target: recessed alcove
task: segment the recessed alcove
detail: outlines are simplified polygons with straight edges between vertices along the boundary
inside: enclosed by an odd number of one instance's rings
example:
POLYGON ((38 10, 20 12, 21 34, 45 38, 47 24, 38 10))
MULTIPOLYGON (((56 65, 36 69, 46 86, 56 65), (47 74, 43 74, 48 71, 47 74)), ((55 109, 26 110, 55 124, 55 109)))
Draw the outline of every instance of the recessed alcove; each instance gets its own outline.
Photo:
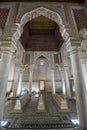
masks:
POLYGON ((64 42, 59 30, 59 26, 53 21, 46 17, 41 15, 42 16, 39 16, 31 20, 25 24, 23 32, 20 38, 21 43, 26 51, 59 51, 61 46, 62 46, 63 42, 64 42))

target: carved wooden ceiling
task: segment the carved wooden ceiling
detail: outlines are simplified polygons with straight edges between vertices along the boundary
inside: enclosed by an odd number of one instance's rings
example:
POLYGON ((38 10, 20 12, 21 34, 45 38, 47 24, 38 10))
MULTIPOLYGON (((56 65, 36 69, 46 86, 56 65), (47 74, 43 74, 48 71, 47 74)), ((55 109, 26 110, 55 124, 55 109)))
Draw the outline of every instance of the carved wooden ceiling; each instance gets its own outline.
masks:
POLYGON ((63 2, 66 3, 64 2, 73 3, 84 3, 86 1, 84 0, 0 0, 0 2, 63 2))
POLYGON ((29 22, 29 29, 36 30, 36 29, 41 30, 43 29, 44 30, 48 29, 51 30, 55 29, 56 25, 54 24, 56 23, 51 20, 43 16, 40 16, 34 19, 29 22))
POLYGON ((59 28, 57 24, 53 21, 43 16, 40 16, 36 18, 27 23, 24 27, 24 30, 21 36, 20 40, 22 44, 26 51, 58 51, 63 43, 63 40, 59 31, 59 28))

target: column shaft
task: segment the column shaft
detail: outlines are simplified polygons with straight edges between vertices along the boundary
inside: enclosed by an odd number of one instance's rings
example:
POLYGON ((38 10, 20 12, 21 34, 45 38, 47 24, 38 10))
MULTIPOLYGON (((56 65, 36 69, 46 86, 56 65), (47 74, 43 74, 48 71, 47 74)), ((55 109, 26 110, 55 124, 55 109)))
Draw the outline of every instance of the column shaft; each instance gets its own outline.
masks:
POLYGON ((87 90, 87 63, 86 59, 81 59, 81 63, 83 74, 84 79, 86 87, 86 92, 87 90))
POLYGON ((64 70, 65 68, 65 76, 66 84, 67 96, 70 97, 71 97, 71 92, 69 79, 68 70, 65 66, 64 70))
POLYGON ((10 66, 11 61, 12 57, 12 53, 8 51, 3 51, 2 54, 1 68, 0 77, 0 122, 3 118, 3 115, 5 102, 6 90, 8 81, 8 77, 10 66))
POLYGON ((55 94, 55 82, 54 73, 54 69, 51 70, 52 83, 52 93, 55 94))
POLYGON ((79 117, 80 125, 80 129, 82 130, 87 129, 87 124, 86 109, 87 109, 86 106, 85 102, 86 104, 85 100, 86 96, 85 89, 84 79, 83 79, 81 66, 80 59, 78 54, 78 50, 76 49, 75 49, 70 52, 70 53, 72 68, 73 74, 75 87, 76 93, 77 108, 78 115, 79 117))
POLYGON ((19 72, 19 68, 16 68, 15 71, 14 77, 13 90, 13 96, 16 97, 17 95, 17 90, 18 84, 19 72))
POLYGON ((21 73, 20 71, 19 80, 17 92, 17 95, 20 95, 21 91, 22 83, 23 71, 23 69, 21 73))
POLYGON ((62 70, 61 72, 62 84, 62 93, 65 98, 66 96, 66 88, 64 76, 64 72, 62 70))
POLYGON ((32 80, 33 72, 32 67, 29 72, 29 92, 31 95, 32 87, 32 80))

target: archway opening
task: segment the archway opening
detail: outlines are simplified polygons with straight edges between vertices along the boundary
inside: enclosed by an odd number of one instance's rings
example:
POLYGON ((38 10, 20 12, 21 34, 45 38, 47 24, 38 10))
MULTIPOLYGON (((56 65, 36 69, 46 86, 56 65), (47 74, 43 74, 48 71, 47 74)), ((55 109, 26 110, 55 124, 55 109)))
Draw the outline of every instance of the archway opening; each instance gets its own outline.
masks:
POLYGON ((64 41, 59 30, 59 27, 57 23, 50 19, 46 17, 41 15, 42 16, 39 16, 27 22, 24 27, 23 30, 22 34, 20 38, 21 43, 23 46, 26 52, 27 51, 59 51, 64 41))

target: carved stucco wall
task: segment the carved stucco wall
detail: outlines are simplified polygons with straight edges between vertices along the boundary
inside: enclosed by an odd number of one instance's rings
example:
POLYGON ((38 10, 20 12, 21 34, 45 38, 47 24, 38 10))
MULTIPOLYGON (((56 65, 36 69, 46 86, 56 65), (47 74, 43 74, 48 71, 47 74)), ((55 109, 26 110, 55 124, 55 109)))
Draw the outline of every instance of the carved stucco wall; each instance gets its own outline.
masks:
POLYGON ((76 29, 76 23, 74 19, 75 18, 73 13, 73 9, 74 7, 76 8, 80 8, 78 7, 84 8, 84 6, 85 4, 85 8, 87 4, 86 4, 87 2, 87 0, 84 5, 81 4, 71 4, 65 3, 67 4, 55 3, 33 3, 35 2, 31 3, 33 2, 27 3, 25 2, 21 3, 23 2, 17 3, 2 3, 0 4, 0 8, 7 8, 5 9, 9 8, 10 9, 8 18, 7 19, 6 25, 9 25, 13 23, 20 23, 20 21, 23 15, 28 12, 32 10, 41 6, 46 7, 44 8, 49 8, 49 9, 54 11, 58 13, 61 17, 64 25, 65 25, 66 28, 69 28, 76 29))
POLYGON ((78 8, 80 5, 82 7, 84 5, 76 4, 67 4, 53 3, 54 4, 50 3, 51 4, 46 3, 40 4, 42 3, 26 3, 28 4, 24 3, 20 3, 19 9, 16 21, 17 22, 19 23, 22 16, 26 13, 32 10, 41 6, 42 6, 58 13, 61 17, 63 21, 63 23, 66 27, 70 27, 73 28, 74 27, 75 28, 73 17, 72 11, 72 7, 74 7, 74 6, 78 8))
POLYGON ((26 13, 32 10, 41 6, 46 7, 44 8, 49 8, 49 9, 54 11, 58 13, 62 18, 65 26, 66 24, 67 23, 65 14, 64 10, 64 6, 61 4, 52 4, 42 3, 44 4, 39 3, 35 4, 37 3, 26 3, 28 4, 24 3, 21 3, 19 9, 19 10, 16 21, 19 22, 20 22, 21 17, 26 13))
MULTIPOLYGON (((72 28, 74 31, 76 28, 76 23, 74 19, 74 15, 72 9, 73 7, 77 8, 81 6, 82 8, 83 6, 84 5, 76 4, 59 4, 61 3, 57 4, 55 3, 51 4, 43 3, 45 4, 37 3, 38 4, 34 3, 28 3, 12 4, 10 2, 10 6, 9 4, 4 4, 3 2, 2 6, 0 4, 0 8, 5 7, 10 7, 9 17, 8 17, 7 21, 7 25, 16 23, 20 23, 20 21, 23 15, 28 12, 32 10, 41 6, 46 7, 44 8, 49 8, 49 9, 54 11, 58 13, 61 17, 66 28, 72 28)), ((22 62, 23 53, 24 51, 21 45, 18 45, 18 51, 17 55, 20 59, 22 62)), ((34 55, 35 54, 30 54, 32 58, 30 59, 32 59, 31 64, 34 59, 39 57, 40 56, 42 55, 39 53, 37 53, 35 57, 34 55)), ((54 63, 52 59, 52 54, 50 57, 49 54, 43 53, 43 56, 46 56, 49 60, 50 58, 50 63, 54 63)), ((28 76, 25 72, 27 79, 28 80, 29 78, 29 74, 28 76)), ((58 78, 58 74, 56 77, 58 78)))
POLYGON ((62 19, 63 23, 65 26, 65 28, 72 28, 73 30, 77 29, 76 27, 76 23, 75 18, 73 12, 73 8, 80 8, 78 7, 84 8, 84 5, 80 4, 71 4, 65 3, 67 4, 55 3, 33 3, 35 2, 31 3, 33 2, 28 3, 24 2, 23 3, 21 2, 19 3, 2 3, 0 6, 0 8, 4 7, 5 8, 9 7, 10 8, 9 15, 7 20, 6 25, 8 25, 16 23, 20 23, 20 21, 23 15, 28 12, 32 10, 42 6, 51 10, 58 13, 62 19))

